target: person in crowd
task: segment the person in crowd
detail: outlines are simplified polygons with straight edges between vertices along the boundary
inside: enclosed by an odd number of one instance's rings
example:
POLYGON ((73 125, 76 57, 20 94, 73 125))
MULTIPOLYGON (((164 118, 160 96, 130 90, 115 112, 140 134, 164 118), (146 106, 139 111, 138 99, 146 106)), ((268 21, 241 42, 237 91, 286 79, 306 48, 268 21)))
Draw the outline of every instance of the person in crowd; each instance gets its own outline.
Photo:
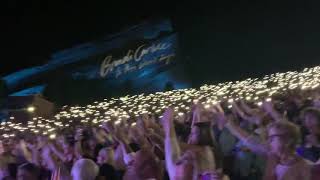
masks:
POLYGON ((114 150, 110 147, 108 148, 104 148, 100 150, 97 158, 97 162, 100 167, 99 174, 99 180, 116 180, 118 179, 116 169, 115 171, 114 164, 115 164, 114 159, 114 150))
POLYGON ((320 168, 320 124, 319 93, 294 91, 266 99, 262 102, 238 100, 224 100, 220 103, 205 104, 209 102, 202 100, 191 102, 188 111, 181 111, 176 107, 172 108, 168 107, 164 114, 156 114, 144 113, 139 116, 129 117, 119 116, 117 112, 114 117, 101 124, 90 122, 86 124, 79 123, 77 118, 73 119, 68 127, 62 127, 56 132, 57 137, 45 135, 45 132, 35 133, 25 130, 24 134, 16 134, 8 138, 0 137, 0 180, 22 179, 57 180, 162 180, 226 180, 230 178, 236 180, 314 180, 319 179, 320 168))
MULTIPOLYGON (((240 123, 233 121, 237 124, 250 132, 250 136, 258 141, 265 142, 267 134, 267 128, 266 126, 269 121, 265 112, 261 109, 257 108, 253 108, 241 100, 240 102, 240 106, 235 102, 232 103, 232 111, 235 116, 239 116, 241 120, 240 123)), ((257 179, 262 173, 265 166, 264 160, 251 151, 241 140, 235 146, 234 150, 235 156, 233 175, 241 179, 257 179)), ((278 119, 277 113, 274 113, 273 108, 269 108, 271 113, 275 120, 278 119)), ((231 131, 226 128, 229 132, 231 131)), ((235 118, 231 118, 232 120, 235 118)), ((225 117, 230 118, 231 117, 225 117)))
POLYGON ((62 135, 58 137, 56 143, 53 143, 49 144, 50 149, 54 154, 56 156, 60 159, 59 160, 71 167, 68 168, 71 168, 74 161, 75 161, 74 150, 74 145, 75 143, 73 138, 72 135, 62 135), (57 146, 58 145, 60 146, 57 146))
POLYGON ((307 108, 302 111, 301 115, 303 120, 304 120, 304 127, 306 128, 307 132, 305 136, 304 142, 303 144, 297 151, 301 156, 313 162, 317 162, 320 158, 320 112, 318 109, 314 108, 307 108))
POLYGON ((102 127, 109 135, 109 141, 113 147, 114 149, 114 168, 119 172, 124 172, 125 170, 125 164, 123 155, 120 143, 116 142, 113 137, 113 133, 115 132, 115 128, 116 128, 114 124, 109 121, 110 122, 103 123, 102 127))
POLYGON ((295 149, 299 142, 300 136, 299 128, 291 122, 286 121, 274 122, 268 126, 268 143, 264 144, 251 138, 249 134, 231 121, 227 120, 221 111, 222 118, 221 119, 230 132, 243 142, 254 152, 265 157, 267 161, 267 164, 264 175, 264 180, 288 180, 303 179, 307 180, 311 179, 311 166, 309 162, 299 156, 295 153, 295 149))
POLYGON ((131 149, 130 144, 130 139, 126 134, 123 128, 117 128, 116 131, 112 132, 116 141, 118 142, 121 148, 123 155, 124 161, 126 165, 126 171, 123 177, 124 180, 134 179, 138 180, 139 179, 153 179, 160 180, 162 177, 163 171, 159 162, 155 154, 151 151, 152 147, 151 143, 149 143, 146 137, 141 134, 136 130, 134 126, 135 132, 134 130, 136 136, 135 141, 140 146, 139 150, 135 152, 131 149))
MULTIPOLYGON (((188 179, 192 180, 201 179, 214 179, 216 180, 227 179, 227 177, 223 175, 221 169, 216 169, 216 163, 214 158, 214 154, 209 146, 203 146, 205 147, 197 146, 193 147, 193 149, 187 150, 185 152, 181 152, 181 148, 176 136, 176 134, 173 123, 174 113, 173 115, 173 110, 169 108, 163 116, 163 124, 165 132, 165 148, 166 162, 166 166, 170 179, 174 180, 178 180, 182 179, 186 180, 188 179), (198 153, 201 152, 201 154, 198 153)), ((208 142, 203 141, 197 138, 201 134, 197 126, 192 132, 189 139, 189 143, 194 144, 204 144, 208 145, 208 142)))

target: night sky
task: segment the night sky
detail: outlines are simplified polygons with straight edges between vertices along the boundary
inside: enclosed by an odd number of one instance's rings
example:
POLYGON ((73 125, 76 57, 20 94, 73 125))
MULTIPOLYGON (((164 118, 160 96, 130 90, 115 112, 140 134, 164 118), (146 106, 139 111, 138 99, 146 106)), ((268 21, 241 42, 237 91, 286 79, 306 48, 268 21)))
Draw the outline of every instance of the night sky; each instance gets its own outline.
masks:
POLYGON ((176 31, 179 33, 180 45, 182 52, 181 58, 186 69, 194 80, 201 79, 198 83, 240 79, 251 76, 258 76, 275 72, 299 69, 320 64, 320 1, 279 1, 272 0, 263 2, 249 1, 234 1, 230 0, 205 2, 197 1, 189 2, 150 1, 146 2, 128 1, 118 1, 114 4, 107 1, 89 1, 85 2, 73 0, 66 1, 50 0, 46 1, 36 0, 23 1, 15 0, 4 0, 1 5, 1 38, 2 50, 0 56, 1 60, 0 75, 5 75, 27 67, 45 63, 52 53, 71 47, 77 44, 97 39, 105 34, 117 32, 145 20, 160 17, 166 17, 171 18, 176 31))

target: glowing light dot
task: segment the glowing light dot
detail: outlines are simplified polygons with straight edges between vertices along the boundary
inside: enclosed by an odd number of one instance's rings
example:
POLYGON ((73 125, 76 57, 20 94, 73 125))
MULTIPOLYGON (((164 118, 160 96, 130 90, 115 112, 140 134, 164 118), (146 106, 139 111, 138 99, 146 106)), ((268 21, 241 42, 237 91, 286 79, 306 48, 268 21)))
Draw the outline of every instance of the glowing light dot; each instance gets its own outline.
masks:
POLYGON ((27 109, 28 112, 33 113, 35 111, 35 107, 33 106, 29 106, 27 109))
POLYGON ((55 139, 56 138, 56 134, 52 134, 48 137, 51 139, 55 139))

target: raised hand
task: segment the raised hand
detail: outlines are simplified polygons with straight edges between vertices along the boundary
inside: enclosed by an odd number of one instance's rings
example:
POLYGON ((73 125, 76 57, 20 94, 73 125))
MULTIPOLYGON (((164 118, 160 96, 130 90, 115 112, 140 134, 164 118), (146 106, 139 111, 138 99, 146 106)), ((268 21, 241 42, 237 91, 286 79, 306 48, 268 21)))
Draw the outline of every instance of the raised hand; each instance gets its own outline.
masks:
POLYGON ((138 118, 137 123, 137 128, 142 132, 146 132, 147 126, 146 128, 145 120, 144 122, 143 118, 138 118))
POLYGON ((201 109, 200 105, 195 105, 193 112, 192 125, 193 127, 195 123, 200 122, 201 118, 201 109))
POLYGON ((125 135, 125 131, 124 133, 122 128, 118 128, 117 130, 112 133, 113 136, 115 140, 119 142, 123 142, 127 140, 127 136, 125 135))
POLYGON ((168 108, 164 113, 162 119, 162 124, 164 129, 166 133, 169 133, 171 128, 172 128, 173 124, 173 122, 174 112, 172 108, 168 108))
POLYGON ((151 121, 148 115, 149 114, 143 114, 142 117, 141 117, 144 124, 145 128, 149 128, 150 126, 151 121))
POLYGON ((238 112, 236 108, 237 108, 237 103, 235 102, 233 102, 232 106, 231 111, 234 116, 238 116, 238 112))
POLYGON ((113 124, 109 121, 108 122, 104 122, 102 125, 103 130, 104 129, 109 133, 113 133, 115 128, 114 128, 113 124))
POLYGON ((216 106, 217 109, 220 114, 224 114, 225 113, 220 104, 219 102, 216 106))
POLYGON ((283 114, 279 113, 276 109, 275 111, 274 104, 270 101, 265 101, 262 106, 264 111, 270 115, 275 121, 279 122, 286 119, 284 117, 285 114, 283 114))
POLYGON ((228 119, 226 118, 225 113, 220 104, 217 104, 215 107, 217 111, 216 116, 217 120, 217 124, 220 129, 224 129, 223 128, 225 125, 226 124, 228 123, 228 119))
POLYGON ((273 103, 270 101, 264 101, 262 105, 263 110, 270 113, 271 112, 273 111, 273 103))

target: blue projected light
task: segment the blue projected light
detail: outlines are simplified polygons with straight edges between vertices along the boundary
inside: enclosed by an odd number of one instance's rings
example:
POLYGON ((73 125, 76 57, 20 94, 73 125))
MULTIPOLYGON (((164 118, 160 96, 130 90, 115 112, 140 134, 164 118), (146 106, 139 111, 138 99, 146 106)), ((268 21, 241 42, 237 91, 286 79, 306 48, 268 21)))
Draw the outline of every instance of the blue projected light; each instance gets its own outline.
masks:
POLYGON ((36 75, 44 71, 46 71, 46 69, 45 69, 40 66, 37 67, 25 69, 9 75, 2 78, 6 83, 9 88, 12 86, 15 86, 32 76, 36 75))
POLYGON ((110 51, 113 49, 117 49, 122 48, 129 41, 136 41, 142 39, 152 39, 157 37, 162 32, 172 32, 172 28, 171 24, 169 20, 161 20, 159 21, 151 22, 147 22, 134 26, 127 30, 113 35, 109 35, 100 40, 88 43, 81 44, 69 49, 58 52, 52 55, 52 57, 46 65, 39 66, 32 68, 25 69, 21 71, 10 74, 3 78, 6 82, 9 88, 13 88, 35 76, 41 76, 42 73, 47 73, 51 71, 55 70, 64 66, 82 61, 92 56, 110 51))
POLYGON ((38 86, 33 87, 17 92, 16 92, 12 94, 9 95, 11 96, 26 96, 38 94, 41 94, 44 90, 46 86, 47 85, 40 85, 38 86))
MULTIPOLYGON (((23 70, 9 75, 3 78, 8 85, 9 89, 13 89, 29 82, 35 82, 38 80, 48 83, 47 79, 55 72, 61 72, 77 81, 85 80, 92 80, 99 83, 103 86, 116 88, 120 88, 129 81, 135 89, 147 92, 152 92, 161 90, 165 87, 166 83, 171 82, 176 89, 189 87, 184 78, 178 77, 183 73, 177 64, 176 60, 176 55, 178 47, 177 34, 173 32, 170 20, 159 20, 161 21, 148 22, 132 27, 126 31, 104 37, 102 39, 78 45, 72 48, 61 51, 53 54, 47 64, 23 70)), ((40 93, 44 90, 44 85, 40 85, 11 94, 20 96, 40 93)))

